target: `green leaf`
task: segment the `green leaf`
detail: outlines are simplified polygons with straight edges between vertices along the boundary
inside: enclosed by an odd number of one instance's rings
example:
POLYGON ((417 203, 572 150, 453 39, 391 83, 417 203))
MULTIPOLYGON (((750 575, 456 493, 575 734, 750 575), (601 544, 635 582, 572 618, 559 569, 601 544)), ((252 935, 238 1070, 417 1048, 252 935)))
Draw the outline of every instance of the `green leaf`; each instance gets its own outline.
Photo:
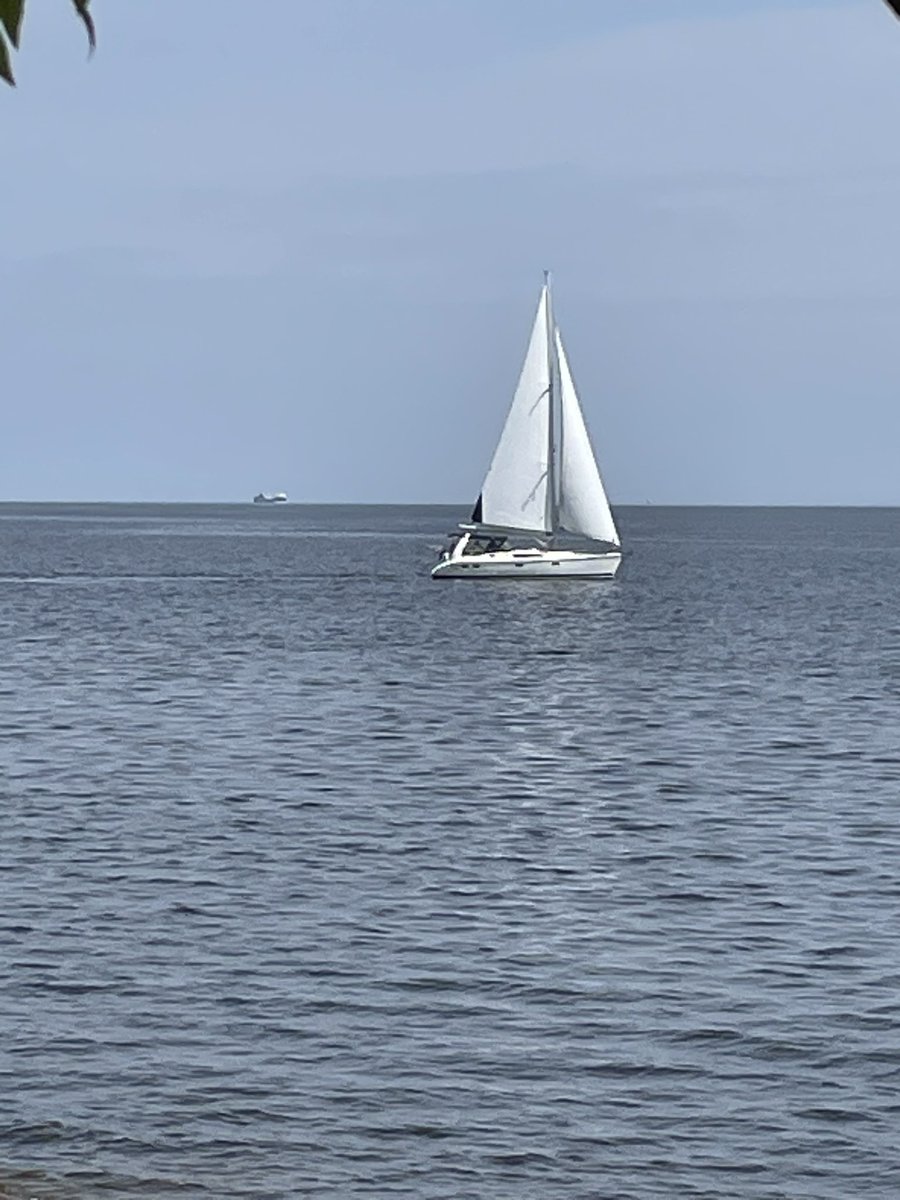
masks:
POLYGON ((8 46, 5 37, 0 32, 0 77, 10 84, 14 86, 14 77, 12 72, 8 46))
POLYGON ((0 22, 5 30, 13 47, 18 48, 21 25, 24 12, 24 0, 0 0, 0 22))
POLYGON ((74 6, 78 15, 84 24, 87 31, 90 50, 92 53, 96 46, 96 32, 93 20, 88 10, 89 0, 73 0, 74 6))

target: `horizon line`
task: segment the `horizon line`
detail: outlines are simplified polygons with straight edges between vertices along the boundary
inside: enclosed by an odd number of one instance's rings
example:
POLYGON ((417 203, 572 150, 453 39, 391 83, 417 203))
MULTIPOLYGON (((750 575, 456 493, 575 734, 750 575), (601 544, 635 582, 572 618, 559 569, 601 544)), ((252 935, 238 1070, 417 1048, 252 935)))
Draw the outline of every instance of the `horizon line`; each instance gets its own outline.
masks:
MULTIPOLYGON (((290 501, 262 506, 250 500, 221 500, 149 499, 135 500, 113 499, 0 499, 0 507, 55 506, 107 506, 136 507, 145 506, 254 508, 258 510, 297 508, 415 508, 468 510, 472 504, 440 501, 321 501, 314 500, 290 501)), ((900 499, 896 502, 772 502, 646 501, 626 501, 611 503, 614 509, 724 508, 732 509, 900 509, 900 499)))

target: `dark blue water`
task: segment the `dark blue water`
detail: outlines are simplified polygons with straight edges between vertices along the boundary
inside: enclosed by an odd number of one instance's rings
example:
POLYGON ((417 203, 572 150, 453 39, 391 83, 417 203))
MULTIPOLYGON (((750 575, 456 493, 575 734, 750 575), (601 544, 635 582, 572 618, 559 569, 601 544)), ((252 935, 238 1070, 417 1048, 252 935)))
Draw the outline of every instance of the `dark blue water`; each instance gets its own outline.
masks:
POLYGON ((390 1197, 543 1200, 594 1198, 896 1199, 900 1188, 900 511, 626 509, 618 515, 631 553, 617 582, 430 582, 433 546, 458 514, 434 509, 5 506, 0 506, 0 1194, 47 1197, 390 1197))

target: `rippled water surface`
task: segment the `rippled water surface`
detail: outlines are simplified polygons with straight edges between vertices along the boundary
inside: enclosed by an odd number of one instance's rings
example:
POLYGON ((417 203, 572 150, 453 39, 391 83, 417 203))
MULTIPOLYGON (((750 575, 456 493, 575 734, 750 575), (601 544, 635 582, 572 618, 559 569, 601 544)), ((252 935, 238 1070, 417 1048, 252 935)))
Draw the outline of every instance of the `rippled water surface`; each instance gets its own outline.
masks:
POLYGON ((620 518, 631 553, 617 581, 430 582, 431 549, 458 514, 436 509, 0 506, 0 1070, 0 1194, 51 1197, 399 1197, 498 1200, 733 1198, 833 1200, 900 1194, 900 511, 624 509, 620 518))

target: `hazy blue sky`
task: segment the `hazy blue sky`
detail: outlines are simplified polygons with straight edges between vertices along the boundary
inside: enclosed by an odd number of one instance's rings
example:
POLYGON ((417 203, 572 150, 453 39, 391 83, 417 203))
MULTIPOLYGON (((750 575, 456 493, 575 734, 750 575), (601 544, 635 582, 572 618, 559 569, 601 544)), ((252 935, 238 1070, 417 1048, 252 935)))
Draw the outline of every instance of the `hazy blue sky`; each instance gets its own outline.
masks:
POLYGON ((88 65, 82 29, 65 4, 30 0, 15 91, 0 91, 2 154, 0 499, 243 499, 261 488, 285 488, 297 501, 470 501, 479 486, 518 373, 543 267, 554 268, 557 310, 611 497, 618 502, 900 503, 900 26, 878 0, 366 0, 93 0, 101 46, 88 65))

